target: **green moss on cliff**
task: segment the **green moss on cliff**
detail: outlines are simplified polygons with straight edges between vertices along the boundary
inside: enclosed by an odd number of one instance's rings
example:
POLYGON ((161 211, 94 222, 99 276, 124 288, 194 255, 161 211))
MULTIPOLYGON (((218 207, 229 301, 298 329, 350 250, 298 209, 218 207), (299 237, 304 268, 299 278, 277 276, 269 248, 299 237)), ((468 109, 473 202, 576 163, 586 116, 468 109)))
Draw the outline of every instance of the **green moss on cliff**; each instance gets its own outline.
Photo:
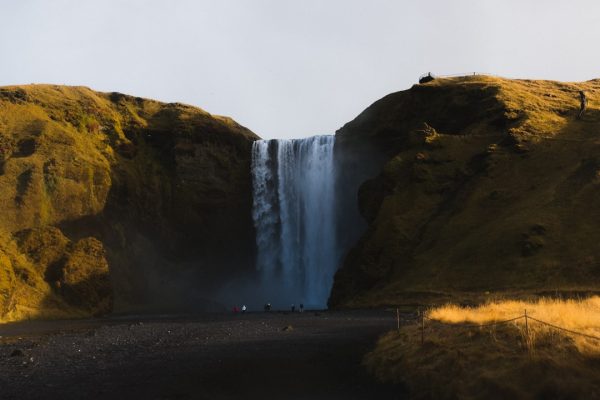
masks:
POLYGON ((337 274, 331 300, 331 305, 374 306, 400 303, 445 301, 451 297, 473 298, 489 291, 552 292, 597 290, 600 279, 600 248, 596 223, 600 215, 600 179, 600 143, 597 136, 600 126, 600 109, 596 100, 600 80, 574 84, 544 81, 524 81, 475 76, 439 80, 388 96, 377 102, 339 132, 337 145, 351 147, 367 142, 381 147, 388 157, 380 175, 364 183, 358 192, 361 209, 370 226, 337 274), (590 107, 581 120, 577 119, 579 90, 586 90, 590 107))
POLYGON ((0 230, 5 233, 0 238, 0 320, 46 315, 50 309, 70 315, 92 314, 109 311, 112 301, 111 279, 118 309, 147 304, 167 278, 187 269, 215 283, 225 267, 252 264, 252 224, 250 218, 251 197, 249 168, 251 144, 257 137, 247 129, 224 117, 215 117, 200 109, 182 104, 167 104, 117 93, 98 93, 87 88, 50 85, 0 87, 0 202, 3 206, 0 230))

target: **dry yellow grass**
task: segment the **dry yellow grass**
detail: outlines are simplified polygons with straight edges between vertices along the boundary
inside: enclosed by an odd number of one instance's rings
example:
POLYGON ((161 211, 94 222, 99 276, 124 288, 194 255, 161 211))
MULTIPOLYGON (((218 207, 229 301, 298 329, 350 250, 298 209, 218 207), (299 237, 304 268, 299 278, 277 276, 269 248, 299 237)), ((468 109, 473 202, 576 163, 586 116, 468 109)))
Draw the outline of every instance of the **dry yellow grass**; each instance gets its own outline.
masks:
POLYGON ((558 398, 589 399, 600 399, 600 342, 546 326, 537 322, 533 318, 574 331, 596 336, 600 336, 600 296, 579 300, 559 300, 546 298, 535 301, 503 300, 493 301, 474 307, 464 307, 450 304, 433 308, 426 313, 423 343, 420 319, 382 337, 374 350, 365 357, 364 362, 369 371, 383 381, 401 384, 408 390, 411 399, 506 399, 558 398), (525 308, 529 317, 526 331, 524 318, 505 324, 489 325, 524 315, 525 308))
MULTIPOLYGON (((544 298, 532 302, 508 300, 491 302, 477 307, 462 307, 452 304, 435 308, 428 312, 427 316, 432 319, 448 323, 464 323, 485 324, 512 319, 524 315, 526 310, 528 316, 535 319, 528 318, 528 335, 527 340, 534 346, 536 338, 550 334, 558 334, 570 337, 579 351, 583 353, 600 355, 600 341, 584 336, 557 329, 536 321, 536 319, 572 331, 600 338, 600 296, 595 296, 587 299, 579 300, 569 299, 563 300, 544 298)), ((524 333, 525 325, 525 317, 512 322, 524 333)))

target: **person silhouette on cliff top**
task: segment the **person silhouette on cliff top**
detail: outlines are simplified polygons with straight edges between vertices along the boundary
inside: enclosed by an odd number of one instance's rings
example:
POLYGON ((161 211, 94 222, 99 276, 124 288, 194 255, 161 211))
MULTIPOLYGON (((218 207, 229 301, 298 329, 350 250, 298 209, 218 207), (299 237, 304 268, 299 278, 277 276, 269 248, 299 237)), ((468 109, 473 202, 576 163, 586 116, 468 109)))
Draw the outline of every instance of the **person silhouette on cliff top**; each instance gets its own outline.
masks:
POLYGON ((583 115, 587 108, 588 101, 585 92, 582 90, 579 91, 580 99, 580 110, 577 117, 579 119, 581 119, 583 115))

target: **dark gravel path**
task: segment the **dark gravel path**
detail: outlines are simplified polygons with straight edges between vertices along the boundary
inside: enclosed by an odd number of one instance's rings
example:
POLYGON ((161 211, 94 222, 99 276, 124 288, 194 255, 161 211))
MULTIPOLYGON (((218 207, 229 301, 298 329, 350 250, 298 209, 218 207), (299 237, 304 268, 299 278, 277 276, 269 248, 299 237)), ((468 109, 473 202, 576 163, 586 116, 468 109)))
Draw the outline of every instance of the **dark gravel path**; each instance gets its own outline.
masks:
POLYGON ((402 397, 400 389, 375 383, 365 372, 360 363, 363 355, 372 348, 378 336, 396 325, 393 313, 364 312, 282 313, 216 314, 182 317, 134 317, 76 321, 27 322, 0 326, 0 399, 308 399, 394 399, 402 397))

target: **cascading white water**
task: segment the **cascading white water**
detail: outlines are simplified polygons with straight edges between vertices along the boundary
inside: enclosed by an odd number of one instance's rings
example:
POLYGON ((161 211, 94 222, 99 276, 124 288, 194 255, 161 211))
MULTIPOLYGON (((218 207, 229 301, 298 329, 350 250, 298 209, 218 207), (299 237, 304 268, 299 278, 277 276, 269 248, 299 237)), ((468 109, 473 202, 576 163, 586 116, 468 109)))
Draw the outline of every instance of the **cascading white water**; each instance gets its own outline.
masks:
POLYGON ((335 229, 333 151, 335 136, 316 136, 305 139, 283 140, 262 140, 254 142, 252 152, 253 196, 253 215, 257 240, 257 265, 261 281, 260 291, 265 297, 265 301, 285 303, 301 303, 315 307, 325 307, 327 302, 337 264, 335 229))

